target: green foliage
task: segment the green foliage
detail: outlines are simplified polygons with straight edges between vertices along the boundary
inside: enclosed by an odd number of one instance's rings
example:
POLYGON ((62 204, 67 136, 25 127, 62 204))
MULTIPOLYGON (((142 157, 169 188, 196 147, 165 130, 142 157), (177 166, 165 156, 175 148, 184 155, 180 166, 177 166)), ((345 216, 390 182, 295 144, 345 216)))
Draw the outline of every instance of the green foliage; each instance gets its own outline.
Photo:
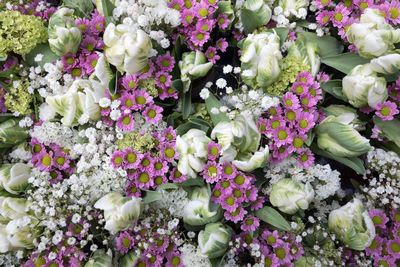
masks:
POLYGON ((256 211, 256 217, 257 217, 263 221, 281 230, 288 231, 291 229, 289 224, 283 216, 277 211, 274 208, 266 206, 256 211))
POLYGON ((74 9, 74 14, 80 17, 84 17, 88 18, 93 10, 95 8, 94 7, 91 0, 64 0, 64 6, 69 8, 74 9))

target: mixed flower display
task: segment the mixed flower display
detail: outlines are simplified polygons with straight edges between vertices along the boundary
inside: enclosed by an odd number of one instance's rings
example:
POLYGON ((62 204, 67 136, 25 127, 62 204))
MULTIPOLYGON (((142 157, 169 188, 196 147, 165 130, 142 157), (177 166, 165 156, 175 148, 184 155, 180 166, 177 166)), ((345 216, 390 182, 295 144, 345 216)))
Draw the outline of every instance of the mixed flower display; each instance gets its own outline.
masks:
POLYGON ((264 266, 281 267, 365 266, 388 267, 400 266, 400 27, 400 2, 396 0, 28 0, 4 0, 0 5, 0 266, 47 267, 106 267, 189 266, 207 267, 264 266))

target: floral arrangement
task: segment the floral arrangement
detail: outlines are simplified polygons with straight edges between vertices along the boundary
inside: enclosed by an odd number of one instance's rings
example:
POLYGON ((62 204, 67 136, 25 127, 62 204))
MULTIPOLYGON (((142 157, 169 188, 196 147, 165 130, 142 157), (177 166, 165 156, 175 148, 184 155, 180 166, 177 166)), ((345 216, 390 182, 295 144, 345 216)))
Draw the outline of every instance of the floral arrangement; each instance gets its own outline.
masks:
POLYGON ((287 267, 362 266, 391 267, 400 266, 400 65, 400 0, 50 0, 4 0, 0 5, 0 266, 45 267, 111 267, 184 266, 213 267, 258 266, 287 267))

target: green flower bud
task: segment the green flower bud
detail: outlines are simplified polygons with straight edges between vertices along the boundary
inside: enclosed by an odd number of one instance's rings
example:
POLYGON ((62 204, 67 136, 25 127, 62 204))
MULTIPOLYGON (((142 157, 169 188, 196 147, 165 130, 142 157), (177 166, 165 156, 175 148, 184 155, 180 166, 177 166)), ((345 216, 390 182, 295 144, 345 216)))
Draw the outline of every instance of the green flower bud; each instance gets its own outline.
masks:
POLYGON ((246 172, 250 172, 256 169, 264 166, 269 157, 269 151, 268 146, 267 146, 252 154, 253 153, 239 154, 238 157, 234 160, 232 162, 236 167, 238 169, 246 172))
POLYGON ((258 88, 266 87, 274 82, 278 77, 281 71, 281 63, 282 55, 280 51, 280 37, 274 32, 264 32, 256 34, 249 34, 246 39, 241 40, 238 44, 242 51, 242 54, 240 58, 242 71, 241 76, 243 80, 247 85, 258 88))
POLYGON ((105 30, 103 39, 106 46, 105 52, 108 62, 115 66, 119 71, 124 72, 130 75, 139 72, 147 66, 152 44, 150 39, 144 31, 128 25, 120 24, 116 26, 112 23, 107 25, 105 30))
POLYGON ((272 13, 271 9, 268 5, 268 1, 264 0, 248 0, 243 3, 240 9, 240 18, 246 31, 249 32, 253 32, 257 28, 265 25, 270 21, 272 13))
MULTIPOLYGON (((111 256, 104 252, 104 250, 96 250, 94 254, 91 258, 84 266, 85 267, 112 267, 113 265, 112 260, 112 256, 111 256)), ((132 265, 130 266, 135 266, 133 265, 132 265)))
POLYGON ((2 123, 0 123, 0 148, 4 148, 11 147, 17 145, 25 140, 28 136, 27 131, 22 128, 19 127, 18 123, 18 119, 14 118, 6 121, 2 123))
POLYGON ((322 122, 318 125, 316 129, 317 143, 320 148, 329 152, 334 155, 338 157, 356 157, 365 153, 371 150, 372 148, 369 143, 369 139, 366 138, 359 134, 357 130, 353 128, 350 122, 354 120, 355 116, 351 113, 345 113, 338 117, 329 116, 322 122))
POLYGON ((391 25, 387 23, 384 14, 381 10, 377 9, 366 8, 360 18, 360 23, 353 23, 347 30, 346 34, 348 41, 357 47, 359 55, 366 58, 371 58, 378 57, 391 52, 395 49, 394 44, 400 42, 400 29, 394 29, 391 25))
POLYGON ((206 136, 205 132, 197 129, 191 129, 186 133, 182 136, 178 136, 176 140, 176 147, 179 154, 178 170, 183 174, 187 175, 191 177, 196 177, 196 173, 202 171, 208 154, 207 150, 207 146, 212 140, 206 136))
POLYGON ((375 237, 375 228, 374 224, 368 214, 360 200, 354 198, 353 202, 349 202, 341 208, 334 210, 329 214, 328 225, 330 230, 345 244, 352 249, 361 251, 370 246, 371 243, 375 237))
POLYGON ((370 62, 370 67, 373 71, 377 73, 388 74, 392 74, 399 70, 400 68, 400 54, 390 54, 388 55, 382 56, 378 58, 372 59, 370 62))
POLYGON ((347 98, 349 103, 355 107, 359 108, 362 107, 370 107, 375 108, 378 103, 383 103, 387 99, 388 95, 385 78, 377 76, 376 72, 372 71, 370 64, 366 64, 362 65, 355 66, 342 81, 343 93, 347 98))
POLYGON ((201 253, 205 255, 210 259, 216 258, 222 256, 224 254, 228 247, 229 242, 234 231, 229 227, 219 222, 215 223, 207 224, 204 230, 200 231, 198 238, 198 242, 201 253))
POLYGON ((14 164, 5 164, 0 167, 0 183, 3 188, 8 192, 12 194, 16 194, 20 193, 24 191, 28 184, 28 180, 30 176, 30 169, 27 164, 19 163, 14 164))
POLYGON ((320 49, 315 43, 307 42, 306 42, 302 40, 297 40, 291 44, 288 51, 288 55, 293 55, 300 59, 305 66, 309 66, 311 71, 309 72, 315 77, 319 71, 321 60, 319 55, 320 49))
POLYGON ((207 62, 207 58, 203 52, 196 50, 198 51, 186 52, 182 54, 182 60, 178 62, 181 73, 181 79, 183 83, 184 88, 184 92, 188 92, 190 84, 192 80, 205 76, 212 67, 213 66, 212 62, 207 62))
POLYGON ((183 220, 186 224, 194 226, 204 225, 208 223, 216 222, 221 218, 222 214, 222 210, 220 206, 214 211, 210 210, 210 201, 211 195, 210 197, 209 191, 207 187, 195 187, 191 194, 189 203, 185 206, 184 211, 183 220))
POLYGON ((97 210, 98 209, 104 210, 104 217, 106 221, 105 229, 112 232, 117 232, 122 230, 126 230, 134 226, 136 221, 139 217, 141 210, 141 204, 139 199, 135 197, 124 197, 119 193, 113 192, 109 193, 97 201, 94 206, 97 210))
POLYGON ((296 213, 300 209, 304 210, 308 209, 310 203, 314 198, 314 191, 312 187, 309 183, 305 184, 288 178, 282 179, 272 186, 272 189, 270 195, 270 201, 272 205, 279 208, 283 212, 288 214, 292 214, 296 213))
POLYGON ((331 115, 335 117, 338 117, 344 114, 349 113, 354 115, 350 115, 350 116, 354 116, 353 120, 349 122, 355 130, 360 131, 365 130, 365 125, 368 123, 359 119, 358 118, 357 110, 351 107, 344 105, 331 105, 327 107, 322 108, 325 113, 327 117, 331 115))
POLYGON ((69 53, 75 54, 78 49, 82 39, 82 34, 80 30, 76 27, 75 21, 73 17, 74 10, 67 8, 61 8, 54 13, 51 17, 49 21, 49 26, 48 30, 49 40, 50 49, 57 55, 61 57, 69 53))

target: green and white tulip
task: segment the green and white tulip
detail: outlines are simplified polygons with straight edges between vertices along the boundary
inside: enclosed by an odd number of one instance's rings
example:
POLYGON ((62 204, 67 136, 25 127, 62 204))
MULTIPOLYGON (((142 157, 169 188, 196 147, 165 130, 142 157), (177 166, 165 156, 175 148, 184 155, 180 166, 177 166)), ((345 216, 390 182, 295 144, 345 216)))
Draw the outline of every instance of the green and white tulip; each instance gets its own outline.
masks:
POLYGON ((368 122, 363 121, 358 118, 357 110, 349 106, 343 105, 331 105, 322 109, 325 111, 326 116, 330 116, 331 115, 335 117, 338 117, 344 114, 350 113, 350 115, 344 115, 347 116, 351 116, 353 119, 349 122, 352 126, 352 127, 358 131, 360 131, 365 130, 365 126, 368 122))
MULTIPOLYGON (((104 250, 96 250, 94 254, 84 266, 85 267, 110 267, 114 266, 112 260, 112 256, 104 252, 104 250)), ((135 265, 130 265, 133 266, 135 265)))
POLYGON ((320 123, 316 128, 317 143, 320 148, 329 152, 335 156, 340 157, 356 157, 372 150, 368 139, 363 136, 350 124, 355 118, 354 113, 346 113, 337 117, 329 116, 320 123))
POLYGON ((247 85, 258 88, 263 88, 273 83, 278 77, 281 71, 281 64, 282 55, 280 51, 280 39, 276 32, 263 32, 256 34, 250 34, 244 39, 237 44, 241 48, 242 54, 240 58, 241 64, 241 76, 243 80, 247 85))
POLYGON ((330 230, 345 244, 352 249, 361 251, 370 246, 372 241, 375 237, 375 227, 373 221, 372 221, 360 200, 354 199, 353 201, 348 203, 340 208, 332 211, 329 215, 328 224, 330 230))
POLYGON ((29 202, 25 199, 21 198, 9 197, 0 197, 0 222, 3 223, 7 223, 15 219, 17 219, 28 215, 29 207, 29 202))
POLYGON ((204 225, 208 223, 216 222, 220 219, 222 215, 222 211, 220 205, 215 211, 211 211, 210 208, 211 196, 207 187, 203 186, 204 187, 195 187, 191 193, 190 199, 189 203, 185 206, 184 211, 183 219, 184 223, 194 226, 204 225))
POLYGON ((272 189, 270 193, 270 201, 273 206, 277 207, 281 211, 288 214, 292 214, 296 213, 300 209, 304 210, 308 209, 310 203, 314 198, 315 193, 310 183, 304 184, 300 182, 287 178, 286 179, 282 179, 272 186, 272 189))
POLYGON ((106 221, 105 228, 106 229, 111 232, 117 232, 122 230, 126 230, 134 226, 141 212, 141 202, 139 198, 133 197, 124 197, 119 193, 113 192, 109 193, 97 201, 94 205, 95 209, 100 209, 104 211, 104 217, 106 221))
MULTIPOLYGON (((96 8, 101 15, 104 15, 103 7, 102 3, 104 2, 101 0, 95 0, 96 8)), ((115 4, 116 0, 111 0, 109 1, 113 4, 115 4)))
POLYGON ((135 266, 137 261, 139 258, 133 250, 131 250, 120 259, 119 264, 120 267, 128 267, 135 266))
POLYGON ((386 22, 383 12, 377 9, 366 8, 360 18, 360 23, 353 23, 348 29, 346 34, 348 41, 357 47, 359 55, 366 58, 375 58, 389 53, 395 50, 394 44, 400 42, 400 29, 394 29, 391 25, 386 22))
POLYGON ((235 160, 231 161, 238 169, 243 171, 248 172, 252 171, 256 169, 264 166, 267 161, 269 157, 269 150, 268 146, 265 147, 260 149, 260 150, 253 153, 239 154, 238 155, 235 160))
POLYGON ((184 89, 184 93, 188 91, 192 80, 205 76, 212 67, 214 63, 210 62, 207 62, 207 58, 203 52, 196 50, 198 51, 186 52, 182 54, 182 60, 178 63, 181 73, 181 79, 184 89))
POLYGON ((49 21, 48 33, 50 49, 57 55, 61 57, 69 53, 75 54, 77 51, 82 40, 82 34, 80 30, 76 27, 75 20, 73 16, 74 10, 67 8, 61 8, 54 13, 51 17, 49 21))
POLYGON ((204 230, 200 231, 198 238, 198 242, 201 253, 205 255, 210 259, 216 258, 222 256, 224 254, 228 247, 229 242, 233 233, 233 231, 230 227, 219 222, 207 224, 204 230))
POLYGON ((106 26, 103 39, 106 46, 105 52, 108 62, 115 66, 119 71, 124 72, 130 75, 139 72, 147 66, 152 44, 150 39, 147 33, 130 25, 120 24, 116 26, 112 22, 106 26))
POLYGON ((271 18, 272 13, 271 9, 268 5, 268 1, 264 0, 248 0, 243 3, 240 9, 240 19, 244 27, 247 32, 251 32, 261 26, 267 25, 271 18))
POLYGON ((12 246, 10 242, 7 237, 6 225, 2 224, 0 224, 0 253, 5 253, 12 250, 12 246))
POLYGON ((183 174, 187 175, 193 178, 196 178, 196 173, 202 171, 208 154, 207 150, 207 146, 211 141, 211 139, 207 137, 205 132, 197 129, 192 129, 188 131, 188 132, 181 136, 177 136, 176 143, 176 147, 179 154, 178 170, 183 174))
POLYGON ((8 120, 1 123, 0 124, 0 148, 7 148, 12 147, 19 144, 25 140, 28 136, 27 131, 19 126, 19 120, 15 118, 13 118, 8 120))
POLYGON ((25 164, 21 163, 17 163, 13 164, 5 164, 0 167, 0 186, 10 193, 15 195, 20 193, 24 191, 28 184, 28 180, 30 176, 30 172, 31 170, 29 166, 25 164))
POLYGON ((320 51, 320 50, 319 46, 314 43, 310 42, 306 42, 303 40, 297 40, 294 42, 292 42, 291 46, 290 46, 288 51, 288 55, 293 55, 295 56, 302 61, 305 66, 309 66, 311 71, 309 72, 315 77, 319 71, 321 63, 321 59, 319 55, 320 51))
POLYGON ((375 108, 378 103, 383 103, 387 99, 388 95, 385 78, 377 76, 377 72, 373 71, 370 64, 366 64, 362 65, 355 66, 342 81, 343 93, 347 98, 349 103, 355 107, 359 108, 364 107, 370 107, 375 108))
POLYGON ((9 222, 6 227, 7 237, 8 241, 9 241, 12 248, 24 248, 31 249, 35 247, 34 240, 41 234, 38 230, 32 227, 32 225, 36 225, 40 222, 37 219, 31 216, 26 216, 22 218, 15 219, 9 222))
POLYGON ((101 110, 98 104, 101 98, 105 96, 106 87, 102 84, 94 79, 88 80, 84 80, 76 79, 67 92, 64 95, 48 96, 45 101, 52 107, 52 109, 63 117, 61 121, 64 125, 71 126, 77 125, 79 120, 82 115, 87 115, 91 121, 95 121, 101 119, 101 110))
POLYGON ((370 67, 373 71, 377 73, 388 74, 392 74, 399 70, 400 68, 400 54, 390 54, 388 55, 382 56, 378 58, 372 59, 370 62, 370 67))
POLYGON ((289 12, 291 13, 295 11, 297 12, 302 8, 307 9, 310 1, 306 0, 279 0, 279 6, 282 7, 284 13, 285 12, 289 12))

